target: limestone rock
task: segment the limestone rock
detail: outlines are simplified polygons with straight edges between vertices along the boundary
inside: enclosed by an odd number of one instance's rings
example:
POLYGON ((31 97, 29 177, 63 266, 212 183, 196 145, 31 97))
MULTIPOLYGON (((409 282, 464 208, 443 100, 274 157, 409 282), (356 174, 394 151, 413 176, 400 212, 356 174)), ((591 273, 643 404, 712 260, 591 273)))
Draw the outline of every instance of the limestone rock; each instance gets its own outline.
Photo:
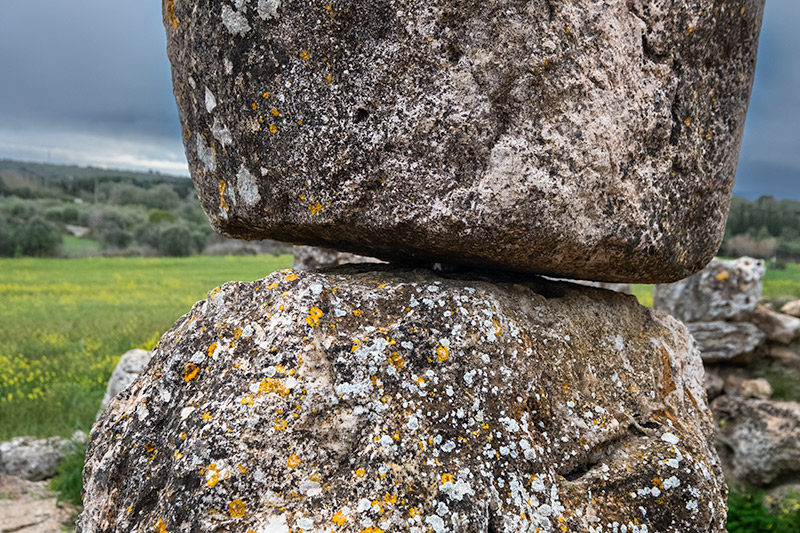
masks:
POLYGON ((168 52, 189 166, 204 208, 216 230, 233 237, 277 239, 401 261, 451 262, 579 279, 625 282, 664 282, 678 280, 702 268, 713 257, 722 239, 753 73, 764 0, 730 0, 723 9, 699 9, 695 0, 580 2, 562 0, 444 1, 392 0, 345 2, 282 0, 163 0, 168 52))
POLYGON ((689 330, 696 341, 704 362, 708 363, 725 362, 746 362, 763 341, 766 336, 755 325, 745 322, 728 322, 716 321, 714 322, 691 322, 686 324, 689 330))
POLYGON ((152 352, 140 349, 133 349, 122 355, 109 380, 101 409, 105 409, 111 399, 123 390, 139 376, 149 362, 152 356, 152 352))
POLYGON ((611 522, 633 531, 683 532, 699 524, 703 531, 724 532, 726 490, 711 441, 713 429, 704 391, 702 362, 685 328, 670 316, 641 307, 632 296, 545 280, 465 274, 438 276, 428 272, 361 266, 325 272, 279 272, 254 283, 228 283, 194 306, 162 339, 146 372, 114 400, 92 431, 85 472, 84 510, 78 532, 167 530, 171 532, 406 531, 561 531, 605 531, 611 522))
POLYGON ((293 249, 294 260, 293 265, 294 269, 301 270, 311 270, 323 267, 337 266, 350 263, 381 263, 381 261, 374 258, 333 250, 308 246, 295 246, 293 249))
POLYGON ((772 396, 772 388, 769 382, 763 378, 757 378, 753 379, 743 379, 739 385, 738 391, 743 397, 767 400, 772 396))
POLYGON ((781 307, 780 311, 785 314, 800 318, 800 299, 796 299, 798 300, 793 300, 787 303, 781 307))
POLYGON ((722 395, 712 402, 712 410, 718 423, 717 438, 722 445, 718 447, 727 472, 734 480, 749 486, 765 486, 779 479, 783 482, 793 479, 800 480, 800 404, 792 402, 779 402, 748 399, 736 396, 722 395))
POLYGON ((777 313, 763 306, 757 306, 750 320, 765 333, 767 340, 782 344, 788 344, 800 336, 800 319, 790 315, 781 313, 777 313))
POLYGON ((85 441, 86 435, 81 432, 77 432, 71 439, 56 437, 45 439, 37 439, 33 437, 19 437, 0 443, 0 473, 30 481, 39 481, 52 478, 56 473, 60 462, 75 449, 76 441, 85 441))
POLYGON ((715 259, 702 271, 676 283, 657 285, 654 290, 653 303, 654 308, 663 310, 686 322, 730 320, 747 320, 755 309, 761 297, 766 266, 763 260, 745 257, 730 261, 715 259))

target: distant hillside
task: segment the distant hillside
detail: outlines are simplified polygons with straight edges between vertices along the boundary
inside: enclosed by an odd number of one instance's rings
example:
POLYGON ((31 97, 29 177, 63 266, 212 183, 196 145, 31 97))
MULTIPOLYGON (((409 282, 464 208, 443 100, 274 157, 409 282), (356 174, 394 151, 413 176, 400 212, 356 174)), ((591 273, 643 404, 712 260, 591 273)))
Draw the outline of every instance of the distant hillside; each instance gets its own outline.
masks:
POLYGON ((0 194, 13 194, 24 198, 70 197, 80 197, 92 193, 98 184, 108 182, 116 183, 125 182, 144 188, 149 188, 165 182, 173 187, 181 196, 185 196, 193 187, 190 178, 161 174, 157 172, 138 172, 121 170, 28 162, 0 159, 0 194))

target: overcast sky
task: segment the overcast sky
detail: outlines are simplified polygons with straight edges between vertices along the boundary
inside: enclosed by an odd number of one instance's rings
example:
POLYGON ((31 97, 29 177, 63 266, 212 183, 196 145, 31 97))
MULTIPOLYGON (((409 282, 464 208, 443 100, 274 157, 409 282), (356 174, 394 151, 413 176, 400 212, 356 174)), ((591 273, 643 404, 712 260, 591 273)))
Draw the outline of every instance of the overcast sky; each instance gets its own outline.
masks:
MULTIPOLYGON (((161 21, 161 1, 157 0, 4 0, 0 17, 0 158, 43 161, 187 174, 165 48, 165 36, 161 21)), ((761 38, 756 79, 748 116, 734 193, 752 198, 764 194, 800 199, 800 30, 800 0, 768 0, 761 38)))

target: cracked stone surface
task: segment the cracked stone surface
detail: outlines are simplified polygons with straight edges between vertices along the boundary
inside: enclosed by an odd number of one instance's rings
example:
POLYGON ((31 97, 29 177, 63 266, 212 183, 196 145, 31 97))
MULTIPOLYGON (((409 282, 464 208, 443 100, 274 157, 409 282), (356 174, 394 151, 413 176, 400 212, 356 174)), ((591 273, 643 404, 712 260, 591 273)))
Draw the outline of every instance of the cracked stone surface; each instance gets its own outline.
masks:
POLYGON ((164 0, 164 17, 173 82, 190 169, 203 206, 216 230, 234 238, 283 240, 400 261, 457 263, 577 279, 644 283, 676 281, 702 268, 715 254, 722 239, 752 79, 764 0, 631 0, 369 1, 347 2, 283 0, 164 0))
POLYGON ((256 282, 226 284, 195 305, 161 340, 145 373, 113 400, 92 431, 84 478, 84 509, 78 532, 133 531, 276 533, 320 531, 353 532, 459 532, 612 531, 616 527, 638 532, 724 531, 726 488, 713 445, 713 426, 704 391, 702 361, 685 327, 669 315, 641 307, 633 296, 561 282, 475 273, 437 275, 427 271, 367 265, 308 272, 282 270, 256 282))

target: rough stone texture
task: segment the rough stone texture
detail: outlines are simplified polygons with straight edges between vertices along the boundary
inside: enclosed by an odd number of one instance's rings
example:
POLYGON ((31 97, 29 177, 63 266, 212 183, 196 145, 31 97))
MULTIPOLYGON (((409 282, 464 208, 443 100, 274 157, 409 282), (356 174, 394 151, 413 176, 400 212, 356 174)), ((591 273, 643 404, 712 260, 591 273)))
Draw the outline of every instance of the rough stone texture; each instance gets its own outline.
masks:
POLYGON ((85 506, 78 532, 167 530, 171 532, 406 531, 466 532, 609 531, 612 523, 639 532, 724 531, 726 491, 712 443, 713 429, 704 391, 702 362, 684 326, 670 316, 643 308, 631 296, 564 283, 473 274, 438 276, 426 271, 400 271, 376 266, 321 272, 279 272, 254 283, 228 283, 197 304, 163 337, 146 372, 115 400, 93 429, 85 472, 85 506))
POLYGON ((738 388, 738 392, 744 397, 767 400, 772 396, 772 388, 769 382, 763 378, 757 378, 755 379, 746 379, 741 381, 738 388))
POLYGON ((77 432, 70 440, 57 437, 46 439, 36 439, 32 437, 19 437, 0 443, 0 473, 30 481, 38 481, 52 478, 56 474, 59 463, 70 453, 75 449, 75 441, 85 441, 86 435, 81 432, 77 432))
POLYGON ((663 310, 686 322, 730 320, 748 320, 755 309, 761 297, 766 266, 763 260, 745 257, 730 261, 715 259, 702 271, 676 283, 657 285, 654 290, 653 303, 654 308, 663 310))
POLYGON ((626 283, 592 282, 594 281, 576 280, 572 280, 573 283, 577 283, 582 285, 605 289, 614 291, 629 295, 632 294, 632 289, 630 284, 626 283))
POLYGON ((625 282, 664 282, 678 280, 702 268, 713 257, 722 239, 752 77, 764 0, 655 0, 578 1, 574 0, 427 1, 393 0, 346 2, 284 0, 163 0, 168 54, 189 165, 204 208, 216 230, 233 237, 278 239, 397 260, 469 264, 573 278, 625 282))
POLYGON ((750 320, 765 333, 767 340, 782 344, 788 344, 800 336, 800 319, 787 314, 777 313, 763 306, 757 306, 750 320))
POLYGON ((713 322, 694 322, 685 324, 694 338, 700 351, 703 361, 707 363, 726 362, 746 362, 764 340, 765 336, 755 325, 745 322, 728 322, 717 321, 713 322))
POLYGON ((800 299, 796 300, 792 300, 781 307, 780 311, 785 314, 800 318, 800 299))
POLYGON ((105 409, 111 399, 123 390, 139 376, 149 362, 153 353, 147 350, 135 349, 127 352, 121 357, 108 383, 105 395, 103 399, 101 409, 105 409))
POLYGON ((733 480, 750 486, 767 485, 776 481, 786 482, 800 479, 800 404, 792 402, 779 402, 748 399, 735 396, 724 395, 715 399, 711 405, 718 427, 717 431, 718 449, 727 473, 733 480))
POLYGON ((378 259, 322 248, 307 246, 293 246, 293 252, 294 258, 293 265, 294 269, 301 270, 311 270, 323 267, 337 266, 352 263, 382 263, 378 259))

